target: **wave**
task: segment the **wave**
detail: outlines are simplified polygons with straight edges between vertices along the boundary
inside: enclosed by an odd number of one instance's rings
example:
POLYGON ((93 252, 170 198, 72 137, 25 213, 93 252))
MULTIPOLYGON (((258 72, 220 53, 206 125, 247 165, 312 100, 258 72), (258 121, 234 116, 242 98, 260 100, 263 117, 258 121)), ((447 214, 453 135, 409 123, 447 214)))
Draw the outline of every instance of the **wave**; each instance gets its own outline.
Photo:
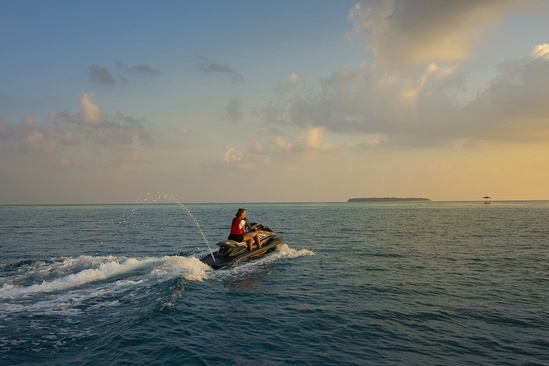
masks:
POLYGON ((297 250, 290 247, 286 244, 281 244, 276 249, 276 250, 264 256, 246 262, 240 263, 234 266, 229 266, 209 273, 209 277, 219 279, 219 278, 232 280, 251 274, 259 272, 263 272, 264 269, 288 259, 294 259, 299 257, 316 255, 313 251, 306 249, 297 250))
POLYGON ((0 351, 9 351, 22 356, 31 348, 36 355, 51 349, 55 352, 72 349, 79 344, 110 342, 115 337, 167 308, 173 307, 184 294, 189 283, 211 279, 238 280, 241 275, 251 272, 261 272, 265 265, 273 264, 286 258, 314 255, 313 251, 292 249, 283 243, 276 251, 259 259, 224 270, 214 271, 195 256, 183 256, 179 255, 139 258, 119 256, 84 256, 43 260, 26 260, 0 265, 0 320, 5 336, 0 337, 0 351), (20 329, 28 329, 25 335, 20 334, 20 329))
POLYGON ((206 271, 210 268, 195 258, 172 257, 168 256, 138 259, 138 258, 115 257, 111 256, 101 257, 82 256, 75 258, 69 258, 59 261, 46 262, 42 261, 31 262, 27 261, 21 262, 16 266, 18 273, 11 278, 3 276, 4 285, 0 289, 0 300, 24 297, 39 293, 46 293, 63 291, 103 281, 115 280, 119 283, 133 283, 153 278, 164 277, 183 276, 186 280, 193 281, 206 279, 206 271), (123 281, 125 278, 134 278, 130 280, 123 281))
POLYGON ((297 250, 290 247, 286 244, 281 244, 283 245, 278 246, 276 251, 269 256, 266 256, 265 259, 272 261, 276 261, 287 258, 288 259, 292 259, 297 258, 303 256, 314 256, 315 254, 313 251, 306 249, 297 250))
POLYGON ((117 334, 120 330, 131 326, 174 304, 184 294, 185 286, 188 282, 204 280, 211 269, 196 258, 171 256, 141 258, 106 256, 82 256, 42 261, 22 261, 0 266, 0 315, 4 336, 0 338, 0 350, 26 353, 28 349, 57 349, 68 348, 82 340, 103 334, 117 334), (20 334, 19 329, 28 329, 25 336, 20 334))
MULTIPOLYGON (((83 256, 39 261, 24 260, 14 263, 4 265, 0 267, 0 278, 3 284, 0 290, 0 301, 9 303, 13 306, 15 300, 40 300, 47 295, 62 297, 65 293, 73 296, 90 298, 96 296, 103 296, 123 292, 138 285, 145 287, 149 284, 154 284, 174 278, 180 278, 188 282, 195 281, 202 281, 208 278, 211 268, 195 257, 191 256, 187 257, 175 255, 170 256, 138 258, 119 256, 83 256)), ((312 251, 305 249, 298 250, 291 248, 286 244, 282 244, 272 253, 258 260, 250 262, 251 266, 273 263, 284 259, 315 255, 312 251)))

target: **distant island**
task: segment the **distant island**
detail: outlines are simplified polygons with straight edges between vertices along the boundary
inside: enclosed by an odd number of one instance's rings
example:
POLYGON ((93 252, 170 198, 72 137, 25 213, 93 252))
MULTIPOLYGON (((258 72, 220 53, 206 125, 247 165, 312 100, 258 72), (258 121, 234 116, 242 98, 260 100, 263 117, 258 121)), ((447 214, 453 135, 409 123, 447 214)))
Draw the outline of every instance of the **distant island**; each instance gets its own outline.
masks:
POLYGON ((392 197, 371 197, 367 198, 354 198, 348 199, 348 202, 418 202, 431 201, 430 199, 426 198, 420 198, 410 197, 406 198, 392 197))

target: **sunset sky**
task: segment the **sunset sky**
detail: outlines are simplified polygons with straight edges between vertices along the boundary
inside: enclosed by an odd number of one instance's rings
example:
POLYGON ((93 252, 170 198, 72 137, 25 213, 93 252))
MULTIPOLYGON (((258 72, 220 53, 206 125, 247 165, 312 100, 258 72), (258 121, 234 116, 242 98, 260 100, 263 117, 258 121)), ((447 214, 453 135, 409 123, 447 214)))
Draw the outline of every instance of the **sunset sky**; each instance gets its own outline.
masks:
POLYGON ((390 0, 368 1, 326 0, 146 1, 0 0, 0 204, 91 203, 133 203, 150 194, 164 193, 186 203, 213 202, 333 202, 355 197, 425 197, 434 200, 480 200, 487 194, 495 200, 549 199, 549 1, 508 0, 390 0))

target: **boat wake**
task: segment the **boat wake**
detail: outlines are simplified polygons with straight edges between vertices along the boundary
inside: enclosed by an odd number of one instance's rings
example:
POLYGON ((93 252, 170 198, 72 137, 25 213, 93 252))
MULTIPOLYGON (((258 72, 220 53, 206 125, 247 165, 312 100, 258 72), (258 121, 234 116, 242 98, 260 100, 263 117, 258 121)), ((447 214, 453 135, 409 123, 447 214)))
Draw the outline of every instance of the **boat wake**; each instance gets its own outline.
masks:
MULTIPOLYGON (((50 260, 20 261, 16 263, 0 265, 0 279, 3 285, 0 289, 0 302, 4 304, 2 312, 18 311, 23 303, 27 312, 31 303, 36 304, 37 300, 47 300, 47 305, 51 307, 57 299, 59 304, 68 299, 71 305, 80 305, 86 301, 95 298, 119 295, 134 290, 138 287, 145 288, 176 278, 189 282, 206 280, 211 268, 195 257, 171 256, 141 258, 106 256, 82 256, 74 258, 67 258, 50 260)), ((292 249, 286 244, 282 244, 271 254, 251 263, 258 264, 269 264, 288 258, 296 258, 302 256, 315 255, 312 251, 306 249, 298 250, 292 249)))
POLYGON ((33 352, 54 351, 69 347, 80 340, 107 333, 112 333, 148 318, 154 313, 172 305, 181 297, 187 283, 205 279, 210 268, 194 257, 176 257, 172 256, 143 258, 104 256, 82 256, 44 261, 22 261, 15 263, 0 265, 0 321, 7 336, 0 337, 0 351, 33 352))
POLYGON ((133 258, 106 256, 102 257, 82 256, 75 258, 70 258, 48 261, 23 261, 13 264, 0 267, 0 272, 3 285, 0 289, 0 301, 6 300, 29 299, 33 296, 51 294, 55 296, 87 290, 93 294, 97 291, 103 295, 115 292, 121 288, 134 286, 139 283, 158 282, 172 277, 179 276, 189 281, 201 280, 205 278, 208 267, 195 258, 172 257, 168 256, 139 259, 133 258))
POLYGON ((272 254, 264 258, 264 262, 269 263, 277 262, 286 259, 292 259, 297 258, 303 256, 314 256, 315 254, 313 251, 306 249, 297 250, 289 247, 287 244, 281 244, 272 254))
POLYGON ((224 267, 222 270, 214 271, 208 273, 208 278, 216 279, 221 278, 226 279, 237 278, 243 275, 251 274, 262 270, 266 267, 270 266, 288 259, 292 259, 304 256, 314 256, 315 254, 313 251, 306 249, 297 250, 290 247, 286 244, 281 244, 272 252, 264 256, 262 256, 257 259, 241 263, 231 266, 224 267))
MULTIPOLYGON (((118 334, 121 330, 151 317, 155 313, 173 306, 183 295, 187 284, 216 277, 215 271, 194 256, 169 256, 138 258, 119 256, 80 256, 47 260, 27 260, 0 265, 0 322, 6 336, 0 336, 0 352, 55 352, 66 349, 83 340, 91 340, 103 334, 118 334)), ((284 244, 271 254, 251 263, 236 267, 252 271, 258 266, 314 253, 307 250, 294 250, 284 244)), ((224 271, 229 277, 232 271, 224 271)))

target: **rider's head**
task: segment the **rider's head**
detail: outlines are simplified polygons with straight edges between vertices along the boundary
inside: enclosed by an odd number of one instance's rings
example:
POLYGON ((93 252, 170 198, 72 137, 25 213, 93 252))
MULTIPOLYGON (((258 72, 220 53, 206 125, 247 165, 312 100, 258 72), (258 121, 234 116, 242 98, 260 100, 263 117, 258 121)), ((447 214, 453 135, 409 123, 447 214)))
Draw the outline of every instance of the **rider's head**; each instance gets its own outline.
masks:
POLYGON ((247 211, 243 208, 239 208, 235 216, 236 217, 242 217, 246 212, 247 211))

